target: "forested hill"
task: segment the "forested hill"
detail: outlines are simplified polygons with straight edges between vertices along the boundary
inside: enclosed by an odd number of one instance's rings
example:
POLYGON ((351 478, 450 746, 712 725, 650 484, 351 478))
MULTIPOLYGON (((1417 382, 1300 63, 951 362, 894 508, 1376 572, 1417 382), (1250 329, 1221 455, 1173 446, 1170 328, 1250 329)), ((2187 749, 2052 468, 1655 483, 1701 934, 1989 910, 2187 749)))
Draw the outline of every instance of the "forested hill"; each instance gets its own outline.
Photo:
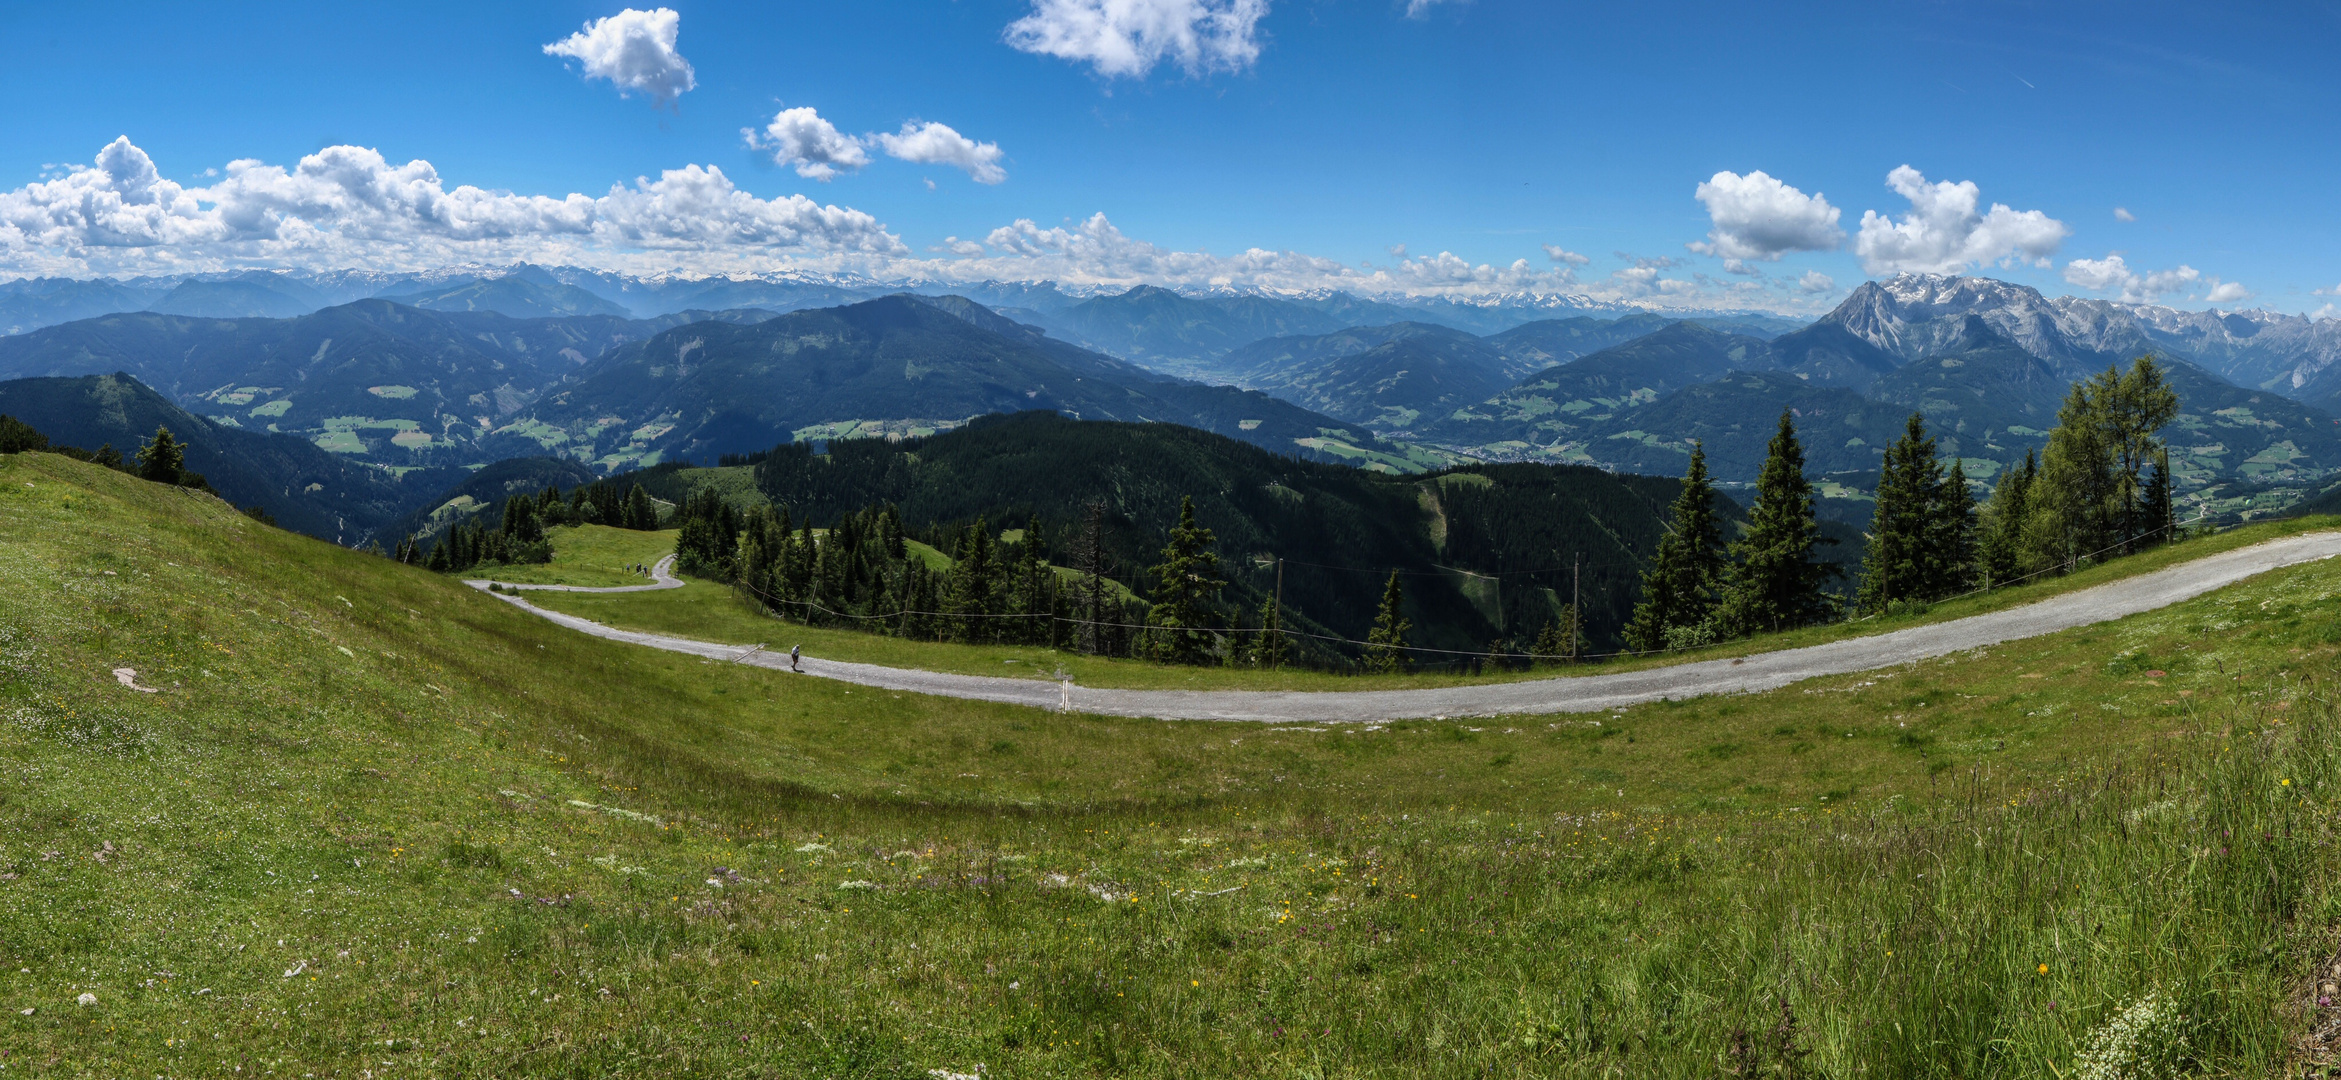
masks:
POLYGON ((823 437, 824 429, 885 427, 888 434, 947 428, 974 415, 1028 409, 1054 409, 1084 419, 1183 423, 1299 454, 1329 436, 1351 446, 1378 446, 1369 432, 1256 392, 1175 382, 1122 361, 1068 345, 970 303, 899 295, 842 307, 794 312, 754 326, 701 324, 678 328, 602 356, 534 408, 548 450, 585 454, 607 466, 754 451, 794 437, 823 437))
MULTIPOLYGON (((997 529, 1019 528, 1038 515, 1052 562, 1072 566, 1087 505, 1101 503, 1113 575, 1144 589, 1143 568, 1156 562, 1183 495, 1195 497, 1198 521, 1216 532, 1231 609, 1252 609, 1276 586, 1276 559, 1283 558, 1286 609, 1346 637, 1363 638, 1389 572, 1402 570, 1418 645, 1480 651, 1501 633, 1526 642, 1569 596, 1571 559, 1582 560, 1586 617, 1595 644, 1611 643, 1630 612, 1642 563, 1655 548, 1678 481, 1566 466, 1486 464, 1407 478, 1281 456, 1230 438, 1167 424, 1076 422, 1043 412, 983 418, 957 431, 920 439, 837 441, 820 455, 804 444, 783 445, 754 467, 757 490, 798 519, 824 525, 849 511, 880 502, 896 504, 913 535, 983 517, 997 529)), ((669 499, 725 470, 684 470, 664 475, 669 499)))

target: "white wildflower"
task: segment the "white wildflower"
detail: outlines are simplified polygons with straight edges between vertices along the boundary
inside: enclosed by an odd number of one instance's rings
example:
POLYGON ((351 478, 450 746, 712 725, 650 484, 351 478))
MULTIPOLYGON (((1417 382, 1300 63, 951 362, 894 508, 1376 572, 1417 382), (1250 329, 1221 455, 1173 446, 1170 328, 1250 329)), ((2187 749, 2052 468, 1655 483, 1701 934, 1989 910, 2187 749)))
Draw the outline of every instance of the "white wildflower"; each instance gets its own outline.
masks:
POLYGON ((2178 1063, 2185 1057, 2185 1017, 2174 1004, 2155 991, 2129 1006, 2090 1035, 2087 1047, 2076 1058, 2073 1076, 2078 1080, 2140 1080, 2176 1075, 2178 1063))

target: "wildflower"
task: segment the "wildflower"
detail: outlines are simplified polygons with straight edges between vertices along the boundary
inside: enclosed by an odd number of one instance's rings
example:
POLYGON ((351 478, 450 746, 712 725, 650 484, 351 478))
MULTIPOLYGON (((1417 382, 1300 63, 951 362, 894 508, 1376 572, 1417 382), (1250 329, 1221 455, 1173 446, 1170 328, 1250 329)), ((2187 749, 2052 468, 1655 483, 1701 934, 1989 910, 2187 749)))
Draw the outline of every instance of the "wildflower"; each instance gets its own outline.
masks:
POLYGON ((2048 973, 2049 968, 2047 964, 2043 963, 2038 966, 2038 973, 2044 975, 2048 973))
POLYGON ((77 997, 77 1004, 83 1006, 94 1006, 98 1000, 94 993, 84 992, 77 997))

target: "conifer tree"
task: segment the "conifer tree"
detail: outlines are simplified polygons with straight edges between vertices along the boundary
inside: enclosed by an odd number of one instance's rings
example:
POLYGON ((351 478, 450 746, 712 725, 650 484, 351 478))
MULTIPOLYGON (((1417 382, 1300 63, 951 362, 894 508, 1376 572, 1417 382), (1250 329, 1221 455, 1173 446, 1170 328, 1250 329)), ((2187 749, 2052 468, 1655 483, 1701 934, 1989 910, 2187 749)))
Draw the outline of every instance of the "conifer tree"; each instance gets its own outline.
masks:
POLYGON ((50 445, 48 438, 26 422, 0 413, 0 453, 10 454, 48 450, 50 445))
POLYGON ((1103 541, 1103 503, 1093 501, 1086 506, 1084 527, 1075 560, 1083 578, 1076 617, 1081 621, 1078 640, 1084 652, 1095 655, 1101 652, 1100 626, 1105 614, 1105 551, 1103 541))
POLYGON ((155 482, 177 485, 184 478, 184 450, 166 426, 158 426, 155 435, 137 452, 136 459, 138 467, 136 473, 140 478, 155 482))
POLYGON ((1720 527, 1714 508, 1714 492, 1708 477, 1702 444, 1694 442, 1689 465, 1671 512, 1671 523, 1642 582, 1642 596, 1624 632, 1628 647, 1638 651, 1656 651, 1668 647, 1669 634, 1705 625, 1712 613, 1723 561, 1720 527))
POLYGON ((1183 497, 1179 518, 1162 553, 1164 561, 1150 569, 1155 583, 1147 623, 1157 629, 1154 636, 1158 656, 1170 662, 1197 664, 1209 661, 1217 637, 1212 631, 1219 625, 1215 605, 1225 582, 1218 577, 1218 555, 1212 550, 1217 538, 1213 531, 1196 525, 1192 496, 1183 497))
POLYGON ((1721 634, 1734 637, 1761 631, 1777 631, 1823 620, 1835 607, 1822 587, 1837 569, 1813 558, 1817 544, 1834 542, 1820 537, 1813 486, 1805 475, 1803 451, 1795 433, 1792 411, 1784 409, 1759 477, 1746 533, 1730 547, 1731 565, 1726 573, 1716 620, 1721 634))
POLYGON ((1929 544, 1939 533, 1934 520, 1941 498, 1943 482, 1934 439, 1926 435, 1923 415, 1914 412, 1907 421, 1905 435, 1888 448, 1883 459, 1857 604, 1865 611, 1881 611, 1895 601, 1931 599, 1942 575, 1939 562, 1929 544))
POLYGON ((1366 667, 1369 672, 1392 674, 1403 672, 1410 664, 1407 635, 1412 623, 1403 614, 1403 590, 1400 574, 1394 570, 1388 580, 1381 600, 1378 606, 1376 619, 1367 636, 1366 667))
POLYGON ((121 454, 108 442, 102 444, 91 458, 92 463, 111 469, 119 471, 126 471, 125 462, 121 454))
POLYGON ((991 621, 981 617, 997 611, 995 598, 998 572, 991 532, 985 520, 980 517, 963 533, 947 588, 944 611, 953 617, 949 630, 953 640, 964 641, 988 640, 991 621))
POLYGON ((1961 459, 1955 457, 1938 490, 1930 520, 1929 550, 1931 558, 1930 599, 1961 594, 1971 587, 1977 575, 1976 542, 1977 515, 1976 506, 1961 459))
POLYGON ((2028 450, 2026 459, 2002 472, 1990 498, 1979 515, 1977 554, 1978 571, 1986 588, 2003 585, 2029 572, 2025 557, 2024 532, 2029 514, 2029 494, 2038 466, 2036 452, 2028 450))
POLYGON ((1575 605, 1564 605, 1556 618, 1549 620, 1533 646, 1537 664, 1547 667, 1576 660, 1580 650, 1581 624, 1575 605))
POLYGON ((2156 450, 2153 473, 2146 483, 2139 531, 2146 537, 2140 543, 2146 547, 2174 541, 2175 510, 2167 447, 2160 447, 2156 450))
POLYGON ((451 538, 444 537, 433 544, 424 566, 430 571, 442 573, 450 572, 453 568, 451 538))
POLYGON ((2167 449, 2157 433, 2177 415, 2178 398, 2151 355, 2140 355, 2128 370, 2111 379, 2098 407, 2114 465, 2113 489, 2114 511, 2120 542, 2127 551, 2153 542, 2150 538, 2167 526, 2168 514, 2155 518, 2147 505, 2150 497, 2145 469, 2163 459, 2167 449))
POLYGON ((1287 662, 1287 645, 1280 622, 1280 616, 1275 599, 1271 596, 1263 599, 1259 611, 1260 630, 1258 643, 1253 652, 1258 666, 1268 669, 1279 669, 1287 662))
POLYGON ((2049 433, 2029 495, 2028 518, 2024 536, 2029 561, 2041 567, 2060 566, 2068 571, 2077 568, 2081 558, 2102 553, 2118 539, 2120 525, 2116 502, 2115 457, 2099 405, 2120 377, 2110 370, 2092 381, 2073 385, 2060 409, 2058 426, 2049 433))
POLYGON ((633 485, 625 498, 622 514, 622 527, 640 531, 657 531, 659 523, 657 509, 646 490, 638 483, 633 485))

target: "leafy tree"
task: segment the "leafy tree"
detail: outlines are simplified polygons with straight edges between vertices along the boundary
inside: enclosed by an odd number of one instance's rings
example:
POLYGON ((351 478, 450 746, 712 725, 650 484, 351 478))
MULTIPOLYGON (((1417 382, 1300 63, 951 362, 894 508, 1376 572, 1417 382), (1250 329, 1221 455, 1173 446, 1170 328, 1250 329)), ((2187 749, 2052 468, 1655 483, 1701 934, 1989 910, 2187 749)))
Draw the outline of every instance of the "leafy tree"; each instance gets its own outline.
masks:
POLYGON ((158 426, 154 437, 144 444, 136 456, 138 467, 136 473, 140 478, 156 482, 177 485, 184 478, 184 449, 166 426, 158 426))
POLYGON ((2178 397, 2151 356, 2138 356, 2128 371, 2115 375, 2113 368, 2097 378, 2102 390, 2098 409, 2115 470, 2112 486, 2116 524, 2125 551, 2143 545, 2164 529, 2169 519, 2167 512, 2158 517, 2151 512, 2146 467, 2166 460, 2167 448, 2157 433, 2177 416, 2178 397))
POLYGON ((1161 658, 1172 662, 1196 664, 1209 661, 1217 637, 1212 631, 1219 625, 1214 604, 1226 583, 1218 577, 1219 559, 1213 548, 1217 538, 1211 530, 1196 525, 1192 496, 1183 497, 1178 522, 1170 531, 1169 542, 1162 550, 1163 561, 1149 570, 1154 582, 1153 599, 1146 621, 1155 629, 1155 649, 1161 658))
POLYGON ((1836 607, 1822 587, 1838 568, 1813 558, 1817 544, 1835 542, 1820 537, 1813 486, 1805 476, 1803 451, 1795 433, 1792 411, 1784 409, 1759 477, 1746 533, 1730 547, 1731 566, 1726 572, 1717 617, 1720 631, 1727 636, 1740 636, 1762 630, 1778 631, 1826 619, 1836 607))
POLYGON ((1879 611, 1898 600, 1928 600, 1935 595, 1943 572, 1930 542, 1940 533, 1935 521, 1944 484, 1941 467, 1936 457, 1936 440, 1926 435, 1923 415, 1914 412, 1908 419, 1905 433, 1884 454, 1857 603, 1865 611, 1879 611))
POLYGON ((1406 635, 1413 625, 1403 614, 1403 590, 1400 573, 1393 571, 1388 580, 1378 608, 1375 623, 1367 635, 1366 668, 1370 672, 1392 674, 1404 671, 1411 663, 1406 635))
POLYGON ((1689 464, 1671 511, 1671 525, 1642 581, 1642 596, 1623 634, 1630 649, 1653 652, 1667 647, 1671 633, 1705 625, 1715 606, 1715 593, 1723 567, 1723 550, 1712 485, 1707 474, 1703 446, 1694 442, 1689 464))

